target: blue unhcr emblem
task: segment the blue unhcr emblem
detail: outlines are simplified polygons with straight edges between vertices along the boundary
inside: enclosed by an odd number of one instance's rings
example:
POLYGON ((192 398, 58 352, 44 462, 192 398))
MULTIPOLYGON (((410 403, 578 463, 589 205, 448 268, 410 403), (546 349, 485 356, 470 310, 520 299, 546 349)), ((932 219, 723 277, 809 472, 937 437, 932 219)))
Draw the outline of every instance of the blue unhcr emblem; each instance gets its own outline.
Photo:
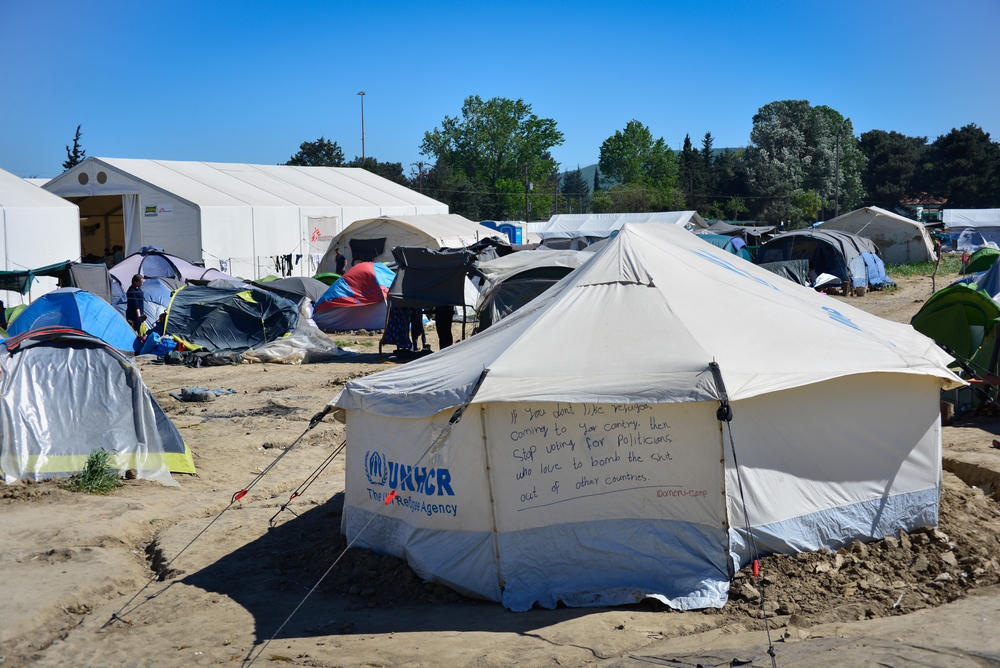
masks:
POLYGON ((388 469, 384 456, 376 451, 367 451, 365 459, 365 470, 369 483, 373 485, 385 485, 388 475, 388 469))

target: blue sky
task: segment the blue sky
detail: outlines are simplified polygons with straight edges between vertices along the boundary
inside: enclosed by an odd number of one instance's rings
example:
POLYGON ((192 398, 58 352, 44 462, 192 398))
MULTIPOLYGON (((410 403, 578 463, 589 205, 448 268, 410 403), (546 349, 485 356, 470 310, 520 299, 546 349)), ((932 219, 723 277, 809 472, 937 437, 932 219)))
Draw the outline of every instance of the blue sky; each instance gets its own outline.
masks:
POLYGON ((77 125, 82 125, 82 145, 89 156, 283 164, 305 142, 324 136, 341 144, 348 159, 361 154, 361 105, 357 92, 364 91, 365 155, 401 163, 409 174, 425 132, 458 113, 466 96, 523 98, 538 116, 555 119, 566 140, 552 152, 565 169, 596 163, 601 142, 636 118, 676 149, 688 133, 696 143, 710 130, 718 147, 746 145, 757 108, 776 99, 803 99, 830 106, 852 119, 856 133, 878 128, 933 138, 974 122, 1000 141, 1000 0, 789 2, 516 2, 249 2, 0 0, 0 167, 20 176, 56 177, 77 125))

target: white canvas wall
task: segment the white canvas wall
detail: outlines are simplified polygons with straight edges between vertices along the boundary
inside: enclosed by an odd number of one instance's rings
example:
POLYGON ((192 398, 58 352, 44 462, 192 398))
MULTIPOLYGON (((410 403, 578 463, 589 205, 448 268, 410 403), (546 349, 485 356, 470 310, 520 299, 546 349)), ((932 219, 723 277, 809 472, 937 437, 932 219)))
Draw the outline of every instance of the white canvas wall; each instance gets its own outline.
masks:
MULTIPOLYGON (((77 260, 80 256, 80 231, 79 210, 77 206, 3 170, 0 170, 0 257, 4 271, 22 271, 70 260, 77 260)), ((7 306, 25 303, 58 287, 56 279, 41 277, 34 282, 29 293, 25 295, 16 292, 0 291, 0 297, 7 306)))

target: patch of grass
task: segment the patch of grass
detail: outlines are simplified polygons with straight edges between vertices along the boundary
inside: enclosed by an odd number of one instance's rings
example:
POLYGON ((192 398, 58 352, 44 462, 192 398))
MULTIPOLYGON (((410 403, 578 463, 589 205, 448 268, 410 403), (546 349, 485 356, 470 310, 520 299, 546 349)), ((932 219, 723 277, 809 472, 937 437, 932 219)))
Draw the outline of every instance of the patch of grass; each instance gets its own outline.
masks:
POLYGON ((375 342, 369 341, 364 341, 359 344, 365 347, 373 347, 375 346, 375 342))
POLYGON ((346 347, 354 344, 351 342, 344 340, 335 340, 335 344, 339 347, 346 347))
POLYGON ((109 459, 114 452, 99 448, 88 455, 83 473, 75 475, 63 485, 66 490, 77 492, 83 492, 98 495, 108 495, 123 485, 121 482, 116 471, 109 466, 109 459))
MULTIPOLYGON (((923 263, 901 264, 892 264, 886 265, 886 272, 891 277, 931 276, 934 272, 934 263, 930 262, 923 263)), ((962 269, 962 263, 961 258, 953 255, 947 255, 942 258, 938 271, 938 276, 943 276, 951 274, 959 274, 962 269)))

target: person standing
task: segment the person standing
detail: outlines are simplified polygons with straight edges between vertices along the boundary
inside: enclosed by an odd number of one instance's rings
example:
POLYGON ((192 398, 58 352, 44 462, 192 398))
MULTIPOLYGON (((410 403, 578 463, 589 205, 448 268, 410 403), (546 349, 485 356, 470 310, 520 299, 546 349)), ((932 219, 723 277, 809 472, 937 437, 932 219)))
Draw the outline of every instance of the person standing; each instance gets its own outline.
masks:
POLYGON ((438 305, 434 309, 436 328, 439 340, 439 349, 443 349, 453 344, 452 323, 456 308, 452 305, 438 305))
POLYGON ((337 274, 343 275, 345 269, 346 263, 346 257, 340 253, 339 248, 335 248, 335 265, 337 274))
POLYGON ((135 330, 137 334, 141 334, 141 327, 144 322, 144 294, 141 288, 143 281, 143 277, 137 274, 133 276, 130 287, 126 294, 126 319, 130 326, 135 330))

